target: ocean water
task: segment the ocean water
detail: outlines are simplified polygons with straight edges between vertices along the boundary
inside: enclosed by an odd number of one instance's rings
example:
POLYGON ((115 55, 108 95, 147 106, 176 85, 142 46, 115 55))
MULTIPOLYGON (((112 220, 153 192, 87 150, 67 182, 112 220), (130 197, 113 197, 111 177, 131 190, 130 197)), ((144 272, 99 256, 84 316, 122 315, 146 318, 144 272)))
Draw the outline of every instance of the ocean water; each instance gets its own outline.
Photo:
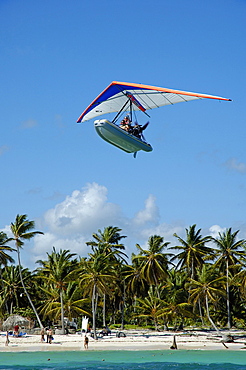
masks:
POLYGON ((60 369, 77 370, 165 370, 223 370, 246 370, 246 351, 198 351, 192 350, 186 351, 182 350, 148 351, 83 351, 29 352, 0 352, 0 369, 13 370, 56 370, 60 369))

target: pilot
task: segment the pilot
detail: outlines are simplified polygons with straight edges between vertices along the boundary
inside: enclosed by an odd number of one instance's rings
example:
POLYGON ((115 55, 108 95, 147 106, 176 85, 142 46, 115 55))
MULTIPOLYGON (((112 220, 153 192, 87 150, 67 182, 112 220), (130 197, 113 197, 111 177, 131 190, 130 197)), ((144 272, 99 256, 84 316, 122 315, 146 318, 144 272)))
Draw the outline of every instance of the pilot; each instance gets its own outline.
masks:
POLYGON ((132 130, 133 135, 139 138, 141 138, 141 126, 136 122, 134 126, 133 127, 133 132, 132 130))
POLYGON ((139 138, 141 138, 142 133, 147 127, 149 123, 148 121, 145 125, 142 125, 144 126, 138 124, 136 121, 135 126, 134 125, 132 131, 133 135, 134 135, 139 138))

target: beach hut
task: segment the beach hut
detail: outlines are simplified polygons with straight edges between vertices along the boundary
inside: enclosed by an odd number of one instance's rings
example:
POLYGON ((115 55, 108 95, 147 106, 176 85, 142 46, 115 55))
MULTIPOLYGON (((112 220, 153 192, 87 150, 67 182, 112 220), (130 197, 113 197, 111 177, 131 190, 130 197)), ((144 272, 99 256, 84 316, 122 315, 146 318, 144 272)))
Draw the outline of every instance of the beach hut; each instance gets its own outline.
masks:
POLYGON ((30 329, 31 325, 31 321, 19 315, 12 315, 8 317, 6 321, 3 322, 2 326, 2 330, 5 331, 9 331, 13 330, 14 326, 17 325, 22 329, 30 329))

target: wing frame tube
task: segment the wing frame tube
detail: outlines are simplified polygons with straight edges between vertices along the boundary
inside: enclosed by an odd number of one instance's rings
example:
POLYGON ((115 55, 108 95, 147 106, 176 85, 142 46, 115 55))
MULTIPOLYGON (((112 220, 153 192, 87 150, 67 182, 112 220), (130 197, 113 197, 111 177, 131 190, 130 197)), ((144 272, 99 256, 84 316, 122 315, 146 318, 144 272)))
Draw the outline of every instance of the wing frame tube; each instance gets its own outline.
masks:
MULTIPOLYGON (((109 98, 114 96, 120 93, 124 94, 124 91, 133 90, 142 90, 143 92, 147 90, 150 91, 160 92, 168 94, 168 93, 176 95, 180 95, 180 98, 184 99, 183 96, 188 96, 193 97, 199 99, 206 98, 218 100, 231 101, 231 99, 205 94, 191 92, 172 89, 152 86, 150 85, 146 85, 133 83, 129 83, 114 81, 104 89, 92 102, 84 111, 77 120, 77 124, 83 121, 92 119, 101 114, 97 114, 89 118, 85 119, 86 115, 90 112, 95 108, 104 102, 106 102, 109 98)), ((171 101, 167 104, 173 104, 178 102, 176 102, 171 101)), ((108 112, 102 112, 102 114, 108 112)))

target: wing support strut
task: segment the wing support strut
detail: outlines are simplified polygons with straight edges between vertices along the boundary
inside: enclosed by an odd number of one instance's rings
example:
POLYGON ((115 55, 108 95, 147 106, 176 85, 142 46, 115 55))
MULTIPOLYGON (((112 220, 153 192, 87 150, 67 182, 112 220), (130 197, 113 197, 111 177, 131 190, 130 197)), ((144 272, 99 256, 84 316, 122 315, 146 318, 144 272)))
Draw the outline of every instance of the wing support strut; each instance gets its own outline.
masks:
POLYGON ((145 108, 141 105, 133 95, 127 92, 128 93, 124 93, 125 95, 128 99, 117 114, 112 121, 112 123, 115 123, 118 118, 129 102, 129 107, 131 122, 132 120, 132 113, 133 109, 132 108, 132 104, 135 104, 139 109, 140 110, 150 118, 150 117, 146 112, 145 108))
POLYGON ((126 101, 126 102, 117 114, 112 121, 112 123, 116 123, 115 122, 121 113, 127 105, 128 103, 128 101, 126 101))

